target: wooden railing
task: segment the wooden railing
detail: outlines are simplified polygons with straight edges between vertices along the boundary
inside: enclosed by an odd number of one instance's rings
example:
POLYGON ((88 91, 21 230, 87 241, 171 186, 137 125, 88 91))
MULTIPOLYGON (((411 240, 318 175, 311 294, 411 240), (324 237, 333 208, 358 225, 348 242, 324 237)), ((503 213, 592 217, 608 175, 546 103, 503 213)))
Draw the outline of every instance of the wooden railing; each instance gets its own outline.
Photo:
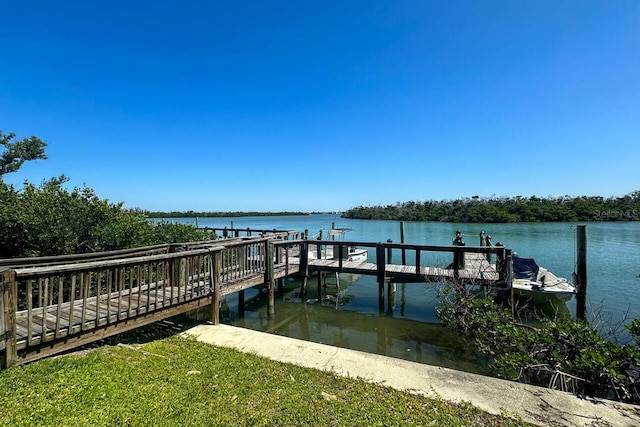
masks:
POLYGON ((303 238, 303 232, 292 230, 264 229, 258 229, 247 227, 248 228, 208 227, 198 227, 198 229, 216 232, 217 236, 224 239, 231 238, 264 236, 268 236, 284 238, 286 240, 298 240, 303 238))
POLYGON ((299 251, 300 242, 277 239, 267 237, 169 245, 99 254, 93 259, 84 256, 50 257, 46 260, 31 260, 20 263, 8 261, 2 272, 2 296, 0 302, 0 362, 6 366, 16 363, 19 351, 48 348, 73 339, 80 344, 86 341, 95 340, 202 306, 212 304, 212 321, 218 322, 220 296, 254 285, 273 282, 276 267, 286 273, 290 268, 286 254, 295 245, 299 251))
MULTIPOLYGON (((0 269, 4 269, 30 267, 65 264, 104 259, 110 259, 127 258, 135 256, 148 255, 167 253, 171 251, 172 244, 162 244, 137 248, 101 252, 94 252, 78 254, 54 256, 17 258, 0 259, 0 269)), ((206 243, 211 244, 211 242, 206 243)))
MULTIPOLYGON (((243 290, 253 286, 268 286, 268 315, 273 315, 275 281, 294 273, 303 275, 303 290, 309 273, 309 251, 326 251, 326 246, 333 246, 337 272, 344 272, 348 247, 369 248, 373 254, 368 263, 372 268, 363 274, 376 274, 381 288, 390 276, 407 278, 389 270, 394 251, 412 254, 414 266, 422 266, 425 252, 449 252, 455 260, 442 276, 451 279, 466 271, 463 264, 465 252, 496 256, 496 269, 501 283, 510 279, 511 251, 503 247, 431 246, 392 243, 298 240, 289 239, 293 234, 273 234, 260 237, 248 237, 181 244, 162 245, 129 250, 59 257, 0 261, 0 272, 2 276, 0 306, 0 364, 6 366, 44 356, 204 306, 212 306, 211 321, 218 323, 221 296, 239 291, 239 303, 244 296, 243 290)), ((414 278, 416 282, 424 278, 424 271, 415 268, 414 278)))
MULTIPOLYGON (((465 269, 464 261, 466 253, 483 254, 491 264, 491 255, 496 255, 495 268, 499 275, 498 282, 506 283, 510 281, 512 268, 511 251, 503 246, 444 246, 420 245, 388 242, 382 243, 347 241, 313 240, 305 240, 303 252, 309 251, 319 258, 327 253, 328 246, 333 246, 333 257, 338 263, 338 272, 343 272, 346 257, 350 247, 371 248, 374 258, 367 261, 377 265, 377 275, 379 280, 384 280, 386 267, 387 264, 392 264, 393 255, 394 251, 400 252, 404 261, 407 254, 414 253, 413 263, 408 265, 423 266, 424 254, 429 252, 444 253, 450 253, 452 261, 450 265, 454 278, 459 278, 461 270, 465 269)), ((308 271, 308 260, 306 256, 301 266, 301 271, 308 271)), ((416 279, 420 279, 420 269, 416 268, 416 279)))

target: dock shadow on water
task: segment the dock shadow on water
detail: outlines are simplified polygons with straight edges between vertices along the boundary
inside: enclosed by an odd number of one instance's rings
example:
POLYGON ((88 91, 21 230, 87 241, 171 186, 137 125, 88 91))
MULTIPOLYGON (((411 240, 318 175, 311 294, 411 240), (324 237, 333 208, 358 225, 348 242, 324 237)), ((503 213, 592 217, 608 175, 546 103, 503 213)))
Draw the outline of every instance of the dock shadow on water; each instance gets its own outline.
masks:
POLYGON ((247 290, 244 313, 238 311, 236 295, 227 296, 222 306, 221 321, 232 325, 274 334, 427 364, 487 375, 490 371, 486 358, 476 350, 474 346, 439 322, 435 316, 436 290, 432 284, 397 284, 397 300, 394 307, 385 306, 385 310, 379 311, 378 304, 377 285, 372 277, 348 278, 349 284, 340 302, 336 306, 335 299, 317 301, 316 289, 309 289, 306 299, 297 297, 298 281, 290 281, 286 283, 285 296, 276 298, 275 315, 271 320, 267 315, 267 295, 256 290, 247 290))

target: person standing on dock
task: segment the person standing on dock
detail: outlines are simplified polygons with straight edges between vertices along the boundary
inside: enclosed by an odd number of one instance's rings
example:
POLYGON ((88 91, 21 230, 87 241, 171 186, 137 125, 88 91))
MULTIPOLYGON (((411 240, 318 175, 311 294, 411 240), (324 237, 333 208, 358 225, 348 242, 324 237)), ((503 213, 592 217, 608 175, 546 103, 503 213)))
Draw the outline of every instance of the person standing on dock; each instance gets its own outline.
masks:
POLYGON ((462 234, 461 231, 457 230, 456 232, 456 236, 452 243, 455 246, 465 246, 465 243, 462 238, 462 234))

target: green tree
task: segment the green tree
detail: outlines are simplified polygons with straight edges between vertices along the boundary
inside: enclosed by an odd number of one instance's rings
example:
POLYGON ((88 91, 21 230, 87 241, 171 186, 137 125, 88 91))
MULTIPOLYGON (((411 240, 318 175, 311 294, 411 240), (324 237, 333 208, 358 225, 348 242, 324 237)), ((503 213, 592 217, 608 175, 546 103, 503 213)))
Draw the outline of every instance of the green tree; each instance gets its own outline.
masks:
POLYGON ((68 181, 64 175, 44 182, 38 186, 27 182, 19 192, 13 186, 0 182, 0 257, 6 258, 15 257, 43 256, 113 250, 157 244, 205 240, 214 238, 215 234, 187 225, 150 221, 141 209, 125 209, 121 203, 112 203, 105 199, 100 199, 91 188, 85 187, 68 190, 62 186, 68 181))
POLYGON ((35 136, 16 141, 12 141, 15 137, 15 133, 3 134, 0 129, 0 145, 4 146, 4 151, 0 157, 0 180, 3 175, 16 171, 27 161, 47 158, 45 151, 46 143, 39 138, 35 136))

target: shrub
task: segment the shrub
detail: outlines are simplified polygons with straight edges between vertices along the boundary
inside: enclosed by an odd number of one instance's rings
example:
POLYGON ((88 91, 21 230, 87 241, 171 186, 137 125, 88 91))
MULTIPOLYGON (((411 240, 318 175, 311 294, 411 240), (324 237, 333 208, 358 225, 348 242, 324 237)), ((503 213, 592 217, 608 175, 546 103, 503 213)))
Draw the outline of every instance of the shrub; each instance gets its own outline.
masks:
MULTIPOLYGON (((474 340, 479 350, 490 358, 492 367, 498 376, 575 393, 636 403, 640 403, 640 351, 637 345, 617 345, 605 339, 585 322, 573 319, 536 318, 535 325, 515 323, 510 311, 487 298, 468 298, 446 292, 437 310, 439 318, 453 329, 474 340)), ((640 318, 626 328, 637 337, 640 330, 640 318)))
POLYGON ((214 234, 183 224, 156 223, 147 219, 144 211, 137 209, 125 209, 121 203, 112 203, 105 199, 100 199, 91 188, 85 187, 68 190, 63 186, 67 181, 67 177, 61 176, 44 182, 39 186, 26 182, 22 190, 16 190, 13 186, 0 182, 0 228, 3 232, 0 236, 0 257, 6 258, 13 257, 44 256, 113 250, 164 243, 172 243, 215 238, 214 234))

